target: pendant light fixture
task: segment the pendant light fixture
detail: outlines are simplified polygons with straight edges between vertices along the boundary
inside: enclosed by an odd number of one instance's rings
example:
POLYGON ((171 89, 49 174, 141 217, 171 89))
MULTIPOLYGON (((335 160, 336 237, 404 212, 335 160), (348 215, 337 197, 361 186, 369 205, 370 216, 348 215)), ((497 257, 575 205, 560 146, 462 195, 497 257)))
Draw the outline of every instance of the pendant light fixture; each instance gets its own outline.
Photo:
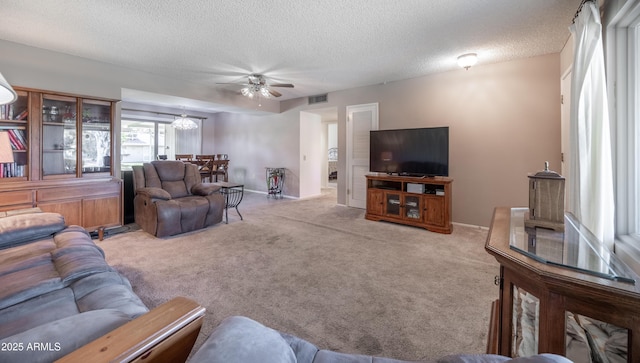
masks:
POLYGON ((0 72, 0 105, 2 105, 12 103, 17 99, 17 94, 5 79, 0 72))
POLYGON ((176 129, 181 130, 190 130, 198 128, 198 126, 196 122, 187 117, 186 113, 183 107, 183 112, 180 117, 174 120, 171 125, 176 129))

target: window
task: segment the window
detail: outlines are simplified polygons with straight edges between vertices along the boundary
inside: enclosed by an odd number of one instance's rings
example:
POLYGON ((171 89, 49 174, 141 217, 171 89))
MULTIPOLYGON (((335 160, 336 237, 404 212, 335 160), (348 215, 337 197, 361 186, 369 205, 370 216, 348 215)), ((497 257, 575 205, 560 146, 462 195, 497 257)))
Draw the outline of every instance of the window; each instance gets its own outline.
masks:
POLYGON ((158 154, 156 136, 156 122, 134 121, 122 120, 121 127, 121 170, 131 170, 131 165, 139 165, 156 159, 158 154))
POLYGON ((202 123, 200 119, 193 120, 200 126, 196 129, 190 130, 177 130, 172 127, 170 122, 156 121, 146 121, 131 119, 123 119, 121 123, 121 170, 131 170, 131 165, 140 165, 143 163, 158 159, 158 155, 165 155, 168 160, 175 160, 175 153, 182 154, 201 154, 201 129, 202 123))
POLYGON ((616 221, 616 237, 615 252, 638 273, 640 273, 640 106, 638 100, 640 96, 640 0, 628 0, 627 1, 609 2, 603 19, 606 35, 605 39, 608 89, 614 142, 614 175, 616 221))

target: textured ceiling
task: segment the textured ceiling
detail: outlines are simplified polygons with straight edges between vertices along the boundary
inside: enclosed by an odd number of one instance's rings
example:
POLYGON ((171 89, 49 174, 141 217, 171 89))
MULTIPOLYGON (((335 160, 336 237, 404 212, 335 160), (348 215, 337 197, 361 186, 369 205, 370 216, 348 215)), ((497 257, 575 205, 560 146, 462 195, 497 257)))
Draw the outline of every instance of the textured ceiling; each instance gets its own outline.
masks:
POLYGON ((272 83, 280 82, 296 84, 294 89, 281 89, 281 100, 417 77, 427 74, 455 69, 457 56, 470 52, 478 52, 480 64, 497 62, 559 52, 569 36, 568 28, 581 0, 260 0, 182 0, 0 0, 2 19, 0 23, 0 39, 204 84, 213 87, 229 87, 217 83, 244 81, 249 73, 264 73, 272 83))

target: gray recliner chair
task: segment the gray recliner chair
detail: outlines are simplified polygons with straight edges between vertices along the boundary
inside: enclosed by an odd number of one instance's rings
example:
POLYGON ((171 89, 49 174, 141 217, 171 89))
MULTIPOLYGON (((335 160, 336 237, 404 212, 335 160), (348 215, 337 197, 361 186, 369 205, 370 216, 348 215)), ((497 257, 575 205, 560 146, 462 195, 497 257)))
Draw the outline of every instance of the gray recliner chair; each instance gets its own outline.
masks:
MULTIPOLYGON (((349 354, 320 349, 311 343, 300 338, 274 330, 246 317, 238 316, 232 316, 224 320, 211 334, 205 342, 191 358, 188 363, 316 363, 411 363, 407 361, 353 354, 349 354)), ((530 357, 512 359, 504 356, 485 354, 474 355, 463 354, 447 356, 433 361, 423 361, 414 363, 571 363, 571 361, 561 356, 549 354, 543 354, 530 357)))
POLYGON ((134 210, 135 222, 145 231, 158 237, 170 236, 207 227, 221 222, 225 204, 224 196, 220 192, 220 186, 208 183, 202 183, 201 178, 197 165, 173 160, 157 160, 138 166, 133 166, 134 202, 134 210))

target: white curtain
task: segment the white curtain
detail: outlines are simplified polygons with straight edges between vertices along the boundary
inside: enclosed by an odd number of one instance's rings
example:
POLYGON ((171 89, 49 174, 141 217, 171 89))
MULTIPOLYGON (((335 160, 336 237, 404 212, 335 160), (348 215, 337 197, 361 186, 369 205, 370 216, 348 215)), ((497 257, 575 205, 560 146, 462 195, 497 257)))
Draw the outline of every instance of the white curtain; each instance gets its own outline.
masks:
POLYGON ((569 209, 594 235, 612 249, 614 240, 614 206, 613 179, 609 114, 608 110, 602 36, 602 27, 598 9, 594 1, 586 1, 570 29, 574 36, 575 45, 572 75, 570 129, 571 155, 569 197, 570 202, 569 209))

